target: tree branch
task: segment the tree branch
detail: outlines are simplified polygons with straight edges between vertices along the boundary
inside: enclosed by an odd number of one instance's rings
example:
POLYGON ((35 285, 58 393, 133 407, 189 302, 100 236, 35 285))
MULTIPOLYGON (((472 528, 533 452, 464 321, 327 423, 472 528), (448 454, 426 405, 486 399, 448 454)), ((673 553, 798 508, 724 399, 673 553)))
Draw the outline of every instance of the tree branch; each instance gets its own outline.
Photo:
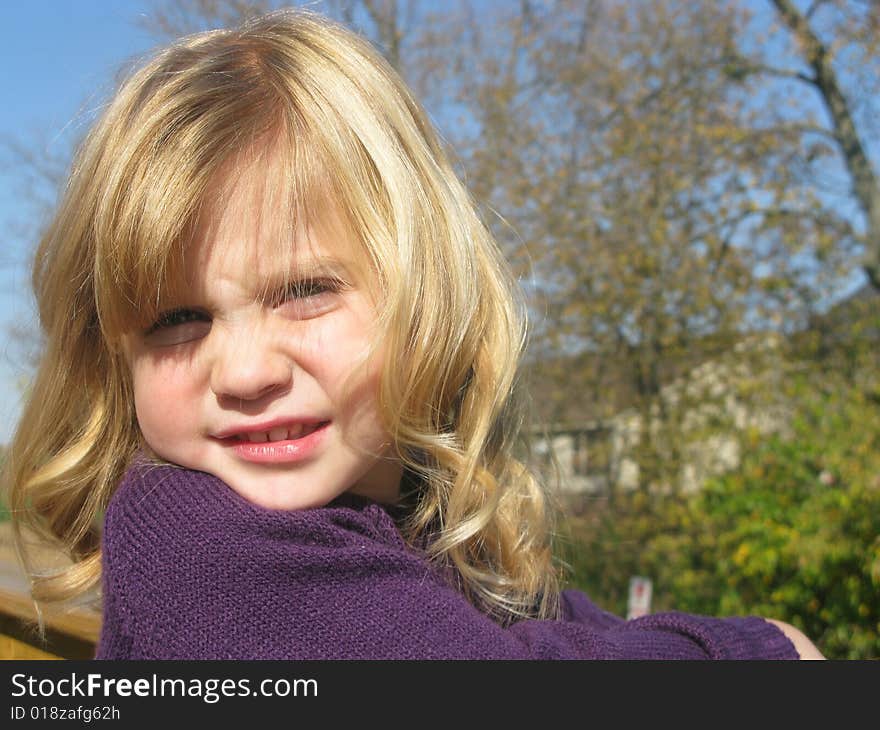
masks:
POLYGON ((750 75, 754 75, 758 74, 771 76, 779 78, 791 79, 811 84, 815 84, 815 78, 797 70, 781 68, 761 63, 750 62, 742 58, 735 58, 729 65, 727 70, 729 74, 735 77, 740 78, 750 75))
POLYGON ((817 10, 823 5, 827 4, 827 0, 815 0, 810 6, 805 13, 805 18, 809 21, 817 10))
POLYGON ((880 190, 869 159, 861 142, 847 101, 839 85, 828 50, 811 28, 806 17, 802 15, 790 0, 772 0, 782 20, 801 45, 805 59, 813 69, 815 77, 812 83, 819 93, 832 119, 835 137, 840 147, 848 170, 853 179, 853 188, 867 219, 866 254, 865 271, 874 286, 880 290, 880 190))

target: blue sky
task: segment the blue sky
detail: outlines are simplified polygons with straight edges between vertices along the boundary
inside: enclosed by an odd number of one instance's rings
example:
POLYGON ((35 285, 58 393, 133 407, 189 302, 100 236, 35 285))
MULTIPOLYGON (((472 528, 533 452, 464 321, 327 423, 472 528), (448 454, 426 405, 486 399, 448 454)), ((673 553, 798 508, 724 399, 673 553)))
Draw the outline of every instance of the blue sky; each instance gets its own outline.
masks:
MULTIPOLYGON (((0 106, 0 139, 42 144, 63 151, 87 124, 91 113, 108 96, 118 67, 129 58, 154 46, 154 40, 136 25, 137 16, 145 12, 150 4, 140 0, 31 0, 3 5, 4 38, 0 48, 3 102, 0 106)), ((21 182, 10 174, 6 158, 0 172, 0 232, 3 246, 0 250, 0 444, 8 441, 19 411, 19 383, 25 374, 20 355, 6 337, 9 323, 31 321, 26 264, 29 247, 19 228, 31 225, 34 212, 23 208, 21 182)))

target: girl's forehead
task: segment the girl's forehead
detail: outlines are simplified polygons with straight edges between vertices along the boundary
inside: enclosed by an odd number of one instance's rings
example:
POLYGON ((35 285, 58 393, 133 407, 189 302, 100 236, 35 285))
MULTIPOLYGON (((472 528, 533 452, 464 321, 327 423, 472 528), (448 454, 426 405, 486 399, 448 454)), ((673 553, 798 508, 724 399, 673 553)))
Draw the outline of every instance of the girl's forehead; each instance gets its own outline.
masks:
POLYGON ((350 246, 344 245, 341 237, 326 237, 312 232, 275 237, 241 235, 208 237, 195 239, 188 247, 184 256, 185 278, 191 285, 217 278, 234 278, 250 288, 258 289, 268 284, 281 283, 277 281, 294 278, 333 278, 348 281, 358 277, 359 266, 350 254, 350 246))
POLYGON ((298 205, 283 188, 277 190, 269 177, 255 175, 253 166, 236 178, 214 189, 201 207, 185 246, 184 262, 188 279, 199 278, 217 271, 239 270, 253 277, 257 282, 278 276, 281 271, 300 275, 330 275, 342 278, 352 277, 358 267, 362 247, 333 200, 328 195, 319 206, 298 205))
POLYGON ((325 165, 307 163, 307 155, 300 156, 298 165, 286 147, 266 141, 231 155, 215 172, 197 202, 183 234, 168 244, 165 270, 166 274, 155 297, 155 306, 142 306, 149 318, 154 310, 179 305, 210 288, 211 278, 235 279, 237 287, 262 297, 281 286, 303 279, 333 278, 365 291, 377 306, 382 298, 379 271, 366 243, 352 223, 353 217, 335 191, 325 165))

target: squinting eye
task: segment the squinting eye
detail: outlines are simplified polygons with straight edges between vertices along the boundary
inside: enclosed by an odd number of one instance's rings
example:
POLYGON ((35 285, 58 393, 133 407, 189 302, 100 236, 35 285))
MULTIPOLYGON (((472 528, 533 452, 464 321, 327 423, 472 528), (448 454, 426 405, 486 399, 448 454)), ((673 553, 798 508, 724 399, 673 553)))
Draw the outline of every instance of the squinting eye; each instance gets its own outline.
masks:
POLYGON ((309 279, 292 283, 286 289, 283 294, 283 299, 304 299, 316 296, 323 293, 338 291, 341 285, 341 281, 328 279, 309 279))
POLYGON ((211 318, 203 312, 184 308, 178 308, 161 314, 157 321, 144 332, 144 339, 153 345, 162 346, 180 344, 198 339, 206 335, 211 329, 211 318))
POLYGON ((289 284, 275 299, 274 306, 281 308, 287 313, 299 318, 308 318, 316 316, 324 311, 330 303, 327 299, 330 295, 339 291, 344 287, 344 283, 337 279, 306 279, 289 284))

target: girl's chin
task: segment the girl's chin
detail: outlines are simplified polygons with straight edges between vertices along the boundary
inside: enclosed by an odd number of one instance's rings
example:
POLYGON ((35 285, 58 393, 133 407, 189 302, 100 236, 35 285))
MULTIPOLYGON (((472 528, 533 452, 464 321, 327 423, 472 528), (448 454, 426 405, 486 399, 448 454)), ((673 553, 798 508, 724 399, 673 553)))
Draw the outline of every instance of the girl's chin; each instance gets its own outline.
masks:
POLYGON ((273 485, 271 479, 261 479, 255 484, 247 480, 242 481, 234 478, 227 480, 218 475, 229 487, 241 497, 252 504, 268 510, 291 511, 322 507, 326 505, 339 495, 333 490, 323 491, 315 490, 313 485, 299 489, 287 479, 283 485, 273 485))

